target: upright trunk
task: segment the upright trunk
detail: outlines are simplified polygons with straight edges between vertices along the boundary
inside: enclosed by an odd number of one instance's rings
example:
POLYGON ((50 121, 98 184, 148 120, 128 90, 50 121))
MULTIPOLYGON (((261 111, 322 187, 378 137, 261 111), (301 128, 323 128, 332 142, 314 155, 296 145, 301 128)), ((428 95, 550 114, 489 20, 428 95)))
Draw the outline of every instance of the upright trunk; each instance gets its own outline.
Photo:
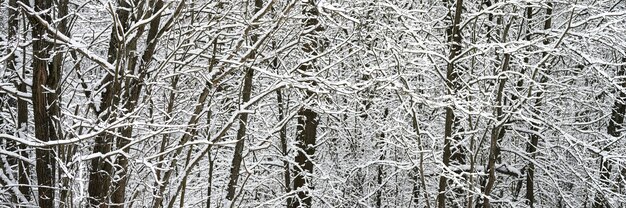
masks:
MULTIPOLYGON (((46 41, 45 38, 47 31, 47 27, 39 22, 35 17, 31 17, 33 45, 33 60, 32 65, 33 71, 32 96, 33 110, 35 129, 35 137, 39 140, 44 142, 57 140, 58 136, 56 130, 55 114, 58 110, 58 105, 56 91, 60 74, 59 69, 48 65, 48 61, 53 45, 46 41)), ((36 150, 36 169, 38 184, 39 206, 45 208, 50 207, 54 207, 55 191, 55 176, 56 162, 54 153, 50 147, 43 147, 36 150)), ((52 1, 36 1, 34 7, 34 11, 38 12, 42 12, 41 16, 46 22, 51 22, 51 17, 45 11, 52 7, 52 1)))
MULTIPOLYGON (((461 0, 457 0, 454 10, 454 15, 450 26, 446 30, 447 39, 450 46, 450 54, 448 60, 450 61, 447 65, 446 78, 447 94, 454 95, 459 87, 457 80, 459 73, 456 69, 454 61, 453 61, 461 51, 461 36, 459 24, 460 24, 463 1, 461 0)), ((458 148, 454 154, 452 151, 453 142, 456 143, 457 138, 452 138, 454 132, 458 125, 458 120, 455 116, 453 105, 446 107, 444 133, 443 164, 448 167, 452 158, 463 164, 463 157, 458 148)), ((445 196, 447 184, 449 179, 443 174, 439 180, 439 187, 437 199, 438 208, 444 208, 445 206, 446 196, 445 196)), ((447 4, 447 0, 443 0, 447 4)))
MULTIPOLYGON (((58 16, 62 18, 57 24, 57 30, 67 37, 70 37, 69 33, 68 22, 69 21, 67 17, 68 13, 68 6, 69 0, 58 0, 56 7, 58 12, 58 16)), ((69 207, 72 200, 71 198, 68 198, 69 190, 68 185, 70 180, 68 176, 64 174, 64 171, 60 171, 58 172, 61 185, 60 196, 61 205, 64 207, 69 207)), ((49 64, 52 69, 57 72, 57 76, 59 77, 62 70, 64 54, 62 51, 58 51, 53 58, 51 63, 49 64)), ((56 151, 61 161, 65 162, 69 159, 71 159, 71 150, 72 144, 66 145, 58 146, 56 151)), ((59 120, 61 116, 60 110, 58 105, 50 107, 51 114, 56 116, 59 120)), ((49 96, 53 96, 53 100, 55 100, 58 102, 62 102, 58 96, 62 90, 59 88, 55 88, 55 92, 49 96)), ((60 131, 56 135, 62 135, 60 131)))
MULTIPOLYGON (((177 89, 178 91, 177 85, 181 76, 177 75, 172 78, 171 86, 170 84, 171 89, 166 109, 166 115, 164 121, 165 122, 172 120, 172 113, 176 99, 177 89)), ((161 174, 163 170, 163 167, 165 155, 160 155, 158 158, 158 162, 157 167, 155 173, 155 180, 154 185, 155 187, 160 184, 159 179, 161 178, 161 174)), ((164 134, 161 139, 161 143, 159 149, 159 153, 165 152, 168 145, 170 141, 170 134, 164 134)), ((172 203, 169 207, 173 207, 172 203)))
MULTIPOLYGON (((535 165, 533 162, 529 162, 527 168, 526 195, 527 203, 531 208, 534 207, 535 199, 534 187, 535 171, 535 165)), ((539 139, 539 135, 535 134, 531 134, 529 143, 527 146, 527 153, 530 154, 531 159, 535 159, 539 139)), ((546 19, 544 23, 544 30, 550 29, 552 25, 552 3, 548 1, 546 12, 546 19)), ((535 96, 535 97, 539 98, 535 103, 534 109, 535 113, 540 112, 536 109, 539 108, 541 104, 541 97, 543 93, 542 91, 538 91, 535 96)), ((539 129, 533 125, 530 129, 534 132, 538 131, 539 129)), ((546 39, 542 42, 547 45, 550 40, 546 39)), ((546 52, 543 52, 542 57, 548 56, 546 52)), ((545 82, 545 78, 541 78, 540 84, 541 83, 545 82)))
MULTIPOLYGON (((17 130, 15 133, 17 137, 24 138, 27 132, 28 118, 28 102, 20 96, 17 96, 17 130)), ((9 7, 8 12, 8 42, 17 41, 18 29, 19 22, 17 9, 18 7, 17 0, 8 0, 9 7)), ((26 199, 30 199, 31 189, 29 185, 29 181, 30 171, 26 162, 19 160, 18 163, 18 183, 20 184, 19 189, 26 199)), ((13 71, 17 76, 24 77, 26 74, 26 69, 24 64, 22 64, 22 69, 20 73, 16 67, 16 57, 14 53, 11 53, 7 60, 7 71, 13 71)), ((16 81, 15 85, 18 91, 22 93, 27 93, 27 84, 21 81, 16 81)), ((28 158, 27 147, 25 144, 19 144, 18 146, 20 154, 23 157, 28 158)), ((26 50, 22 47, 23 55, 23 59, 22 63, 25 63, 26 50)))
MULTIPOLYGON (((230 179, 227 188, 227 192, 226 199, 230 201, 234 199, 237 184, 239 176, 240 167, 243 159, 243 150, 244 142, 246 134, 246 127, 248 119, 248 113, 241 113, 239 121, 239 128, 237 132, 237 141, 233 157, 231 164, 230 179)), ((252 83, 253 69, 247 69, 245 74, 242 92, 242 103, 248 102, 250 98, 252 83)))
MULTIPOLYGON (((109 194, 112 167, 110 161, 105 161, 105 158, 96 158, 91 161, 91 166, 90 177, 88 186, 89 200, 91 206, 108 207, 106 198, 109 194)), ((128 24, 130 12, 130 4, 124 0, 118 0, 119 8, 117 10, 117 15, 119 19, 119 25, 114 25, 110 35, 110 39, 107 57, 108 63, 113 63, 120 59, 123 52, 122 40, 118 40, 118 34, 124 34, 128 28, 128 24)), ((121 81, 118 73, 114 74, 108 73, 103 80, 103 85, 106 85, 106 89, 102 92, 101 99, 98 115, 100 121, 107 122, 111 116, 111 112, 120 100, 118 93, 119 93, 121 81)), ((96 136, 93 151, 94 154, 105 154, 111 151, 112 141, 112 134, 103 133, 96 136)))
MULTIPOLYGON (((507 119, 503 113, 503 109, 504 101, 503 103, 504 88, 507 81, 507 77, 498 77, 498 87, 496 92, 495 109, 494 116, 496 119, 496 125, 492 126, 492 131, 490 137, 490 144, 488 162, 487 169, 488 167, 488 179, 484 189, 484 195, 483 206, 487 208, 491 207, 489 200, 491 192, 494 186, 496 178, 495 172, 496 162, 501 162, 500 148, 499 144, 504 136, 505 132, 504 126, 507 121, 507 119)), ((511 56, 509 53, 504 53, 501 65, 495 65, 501 68, 500 73, 508 72, 511 56)), ((501 42, 505 44, 507 43, 508 32, 513 21, 511 20, 504 28, 502 33, 501 42)), ((502 19, 498 18, 498 25, 502 25, 502 19)))
MULTIPOLYGON (((211 208, 212 189, 213 187, 213 177, 214 167, 215 157, 212 157, 211 152, 212 145, 209 145, 208 156, 209 165, 208 170, 208 180, 207 197, 207 201, 206 208, 211 208)), ((208 68, 211 70, 213 67, 217 62, 216 55, 217 57, 218 47, 218 42, 216 38, 213 43, 213 47, 211 59, 209 59, 209 65, 212 67, 208 68)), ((207 114, 207 125, 211 125, 212 112, 210 109, 207 114)), ((206 139, 210 141, 210 134, 209 132, 206 139)), ((211 72, 210 70, 209 73, 211 72)), ((218 152, 217 150, 216 153, 218 152)))
MULTIPOLYGON (((298 152, 295 160, 298 166, 294 171, 295 177, 293 182, 294 188, 297 192, 297 199, 292 200, 292 208, 303 207, 311 207, 312 199, 309 192, 313 188, 308 179, 310 174, 313 172, 313 164, 311 160, 315 152, 316 134, 318 123, 317 113, 311 109, 305 108, 298 113, 297 139, 298 143, 297 144, 298 152)), ((312 93, 307 93, 311 96, 312 96, 312 93)))
MULTIPOLYGON (((608 135, 614 138, 619 138, 621 135, 621 129, 624 122, 624 115, 626 112, 626 93, 618 89, 619 93, 614 102, 611 115, 607 129, 608 135)), ((606 185, 610 185, 610 175, 612 168, 612 162, 607 158, 601 157, 600 174, 601 181, 606 185)), ((596 196, 594 198, 593 208, 600 208, 609 207, 608 201, 606 199, 603 193, 596 193, 596 196)), ((615 81, 620 84, 620 88, 626 88, 626 81, 624 81, 622 77, 626 76, 626 66, 619 66, 616 77, 623 80, 615 81)), ((607 146, 603 151, 610 151, 607 146)), ((626 58, 622 58, 622 62, 626 62, 626 58)))
MULTIPOLYGON (((380 164, 376 166, 377 170, 376 181, 378 190, 376 192, 376 207, 380 208, 384 206, 382 206, 383 198, 383 178, 385 173, 384 170, 383 165, 380 164)), ((378 160, 381 161, 385 159, 385 150, 381 150, 381 156, 379 156, 378 160)), ((416 203, 419 201, 415 201, 416 203)))
MULTIPOLYGON (((17 19, 18 12, 16 11, 17 7, 17 0, 9 0, 8 3, 7 14, 8 12, 7 25, 7 36, 6 45, 10 45, 17 42, 18 18, 17 19)), ((16 60, 15 55, 15 51, 7 50, 5 51, 8 52, 6 62, 6 72, 16 75, 20 76, 16 69, 15 64, 16 60)), ((8 139, 5 144, 7 151, 16 152, 18 148, 17 147, 17 143, 8 139)), ((13 166, 17 164, 19 160, 11 159, 7 158, 10 166, 13 166)), ((9 134, 14 134, 20 136, 19 121, 18 122, 17 131, 8 131, 9 134)), ((4 93, 0 93, 0 102, 9 96, 4 93)), ((14 85, 18 88, 21 83, 18 79, 14 79, 14 85)), ((13 102, 9 102, 9 108, 13 108, 17 107, 13 102)), ((3 108, 5 103, 0 103, 0 112, 4 112, 3 108)), ((0 126, 4 126, 5 119, 0 119, 0 126)), ((0 50, 0 53, 3 57, 5 50, 0 50)), ((21 100, 20 96, 15 96, 17 100, 21 100)), ((4 41, 1 37, 0 41, 4 41)), ((6 80, 2 80, 3 82, 6 80)))
MULTIPOLYGON (((280 130, 279 134, 281 147, 282 156, 285 158, 288 156, 288 143, 286 135, 286 125, 283 125, 280 130)), ((289 161, 283 161, 284 175, 284 181, 285 193, 291 192, 291 177, 289 161)), ((277 99, 279 111, 279 120, 283 120, 285 117, 287 106, 286 108, 283 99, 281 89, 277 89, 277 99)), ((292 198, 287 198, 286 203, 287 201, 287 208, 289 207, 292 202, 292 198)), ((278 62, 277 57, 273 61, 274 66, 277 68, 278 62)))
MULTIPOLYGON (((283 173, 284 185, 285 193, 290 193, 292 189, 291 188, 291 177, 290 164, 287 158, 289 152, 288 149, 288 142, 286 133, 287 133, 286 129, 287 123, 280 128, 279 134, 281 152, 283 157, 283 173)), ((289 103, 289 99, 285 102, 283 98, 283 94, 281 89, 277 89, 277 94, 278 116, 279 122, 285 119, 289 107, 287 104, 289 103)), ((278 57, 275 57, 272 61, 270 66, 274 69, 278 71, 279 65, 278 57)), ((288 208, 292 202, 292 198, 287 198, 286 201, 287 208, 288 208)), ((275 47, 275 43, 273 43, 271 47, 275 47)))
MULTIPOLYGON (((304 107, 298 113, 298 122, 296 130, 297 132, 296 138, 298 151, 294 161, 299 165, 294 170, 295 177, 293 182, 294 186, 293 189, 297 191, 297 198, 293 199, 290 208, 304 207, 311 207, 312 203, 312 197, 309 192, 314 187, 310 184, 309 175, 313 173, 313 163, 311 160, 315 152, 316 136, 319 118, 317 113, 309 107, 304 107)), ((305 53, 312 57, 317 55, 317 51, 323 46, 318 45, 320 40, 316 33, 325 30, 319 25, 320 21, 318 20, 319 14, 317 7, 313 1, 304 1, 304 10, 303 12, 306 17, 303 30, 308 32, 302 34, 304 43, 302 49, 305 53)), ((312 71, 315 67, 315 59, 306 63, 300 65, 299 70, 306 72, 312 71)), ((314 92, 307 90, 306 95, 307 98, 314 96, 314 92)), ((313 87, 317 84, 313 81, 309 81, 313 87)))
MULTIPOLYGON (((241 113, 239 121, 239 128, 237 132, 236 138, 237 140, 232 159, 230 177, 227 189, 226 199, 232 203, 235 197, 236 189, 239 177, 240 168, 243 158, 243 148, 245 143, 246 129, 247 124, 248 120, 248 113, 241 113)), ((248 68, 246 71, 243 82, 241 104, 248 102, 250 99, 252 88, 252 81, 254 69, 248 68)), ((255 7, 254 12, 255 14, 260 11, 263 6, 263 0, 255 0, 255 7)), ((256 43, 258 36, 256 33, 251 36, 252 44, 256 43)), ((256 56, 256 52, 252 52, 251 57, 256 56)), ((256 29, 256 26, 251 27, 256 29)))
MULTIPOLYGON (((525 11, 526 24, 526 28, 524 36, 524 41, 530 42, 532 39, 531 33, 531 29, 533 14, 533 9, 530 4, 527 4, 525 11)), ((518 180, 515 187, 513 195, 514 200, 515 199, 516 201, 518 197, 520 192, 523 185, 524 180, 518 180)), ((517 81, 516 85, 516 89, 518 92, 522 90, 523 84, 524 83, 523 79, 521 79, 517 81)), ((528 57, 523 57, 523 63, 528 65, 529 61, 528 57)), ((519 97, 515 95, 512 95, 512 100, 517 100, 519 97)), ((528 152, 531 143, 530 142, 530 138, 527 144, 527 150, 528 152)), ((523 67, 520 71, 521 75, 525 73, 525 69, 523 67)), ((530 154, 532 153, 526 152, 530 154)))
MULTIPOLYGON (((383 207, 383 201, 384 185, 383 180, 385 176, 384 164, 378 164, 376 168, 377 169, 376 180, 377 187, 376 196, 376 207, 380 208, 383 207)), ((386 159, 385 156, 386 152, 383 145, 384 145, 385 137, 386 136, 384 132, 380 133, 380 138, 376 145, 380 151, 382 153, 381 154, 377 160, 382 161, 386 159)), ((385 108, 383 112, 383 118, 385 119, 388 117, 389 113, 389 109, 385 108)), ((367 108, 365 109, 368 109, 371 103, 368 100, 367 108)), ((418 193, 413 193, 416 195, 418 193)), ((419 201, 415 201, 416 203, 419 201)), ((417 200, 417 198, 414 199, 417 200)), ((414 191, 415 192, 415 188, 414 191)))
POLYGON ((211 146, 209 146, 208 157, 209 164, 208 171, 208 182, 207 195, 207 199, 206 208, 211 208, 211 202, 213 181, 214 163, 215 159, 211 155, 211 146))
MULTIPOLYGON (((413 192, 414 202, 416 203, 416 207, 419 207, 419 188, 418 186, 421 185, 423 193, 425 205, 426 208, 430 208, 430 197, 427 190, 424 171, 424 150, 421 137, 421 132, 419 122, 417 116, 417 112, 411 107, 410 111, 412 119, 412 126, 416 136, 419 149, 420 153, 419 160, 419 166, 414 169, 415 175, 414 180, 415 180, 413 188, 413 192), (417 181, 419 177, 419 185, 417 181), (419 171, 419 176, 417 174, 419 171)), ((414 101, 411 101, 411 106, 413 106, 414 101)), ((421 109, 421 105, 417 105, 420 106, 421 109)))
MULTIPOLYGON (((135 72, 135 67, 139 67, 136 71, 135 78, 126 77, 124 108, 129 112, 133 112, 139 101, 140 96, 144 83, 142 83, 148 72, 146 72, 151 61, 158 43, 158 38, 161 15, 156 13, 164 6, 164 2, 161 0, 157 0, 154 3, 151 15, 155 16, 150 22, 150 27, 147 35, 146 44, 147 46, 137 66, 135 57, 131 58, 129 64, 127 71, 129 73, 135 72)), ((114 191, 111 197, 111 200, 115 207, 124 207, 126 190, 128 179, 128 159, 124 156, 119 156, 116 161, 116 165, 119 169, 118 171, 117 169, 119 181, 114 184, 114 191)), ((127 138, 132 138, 133 126, 128 126, 121 129, 121 133, 122 137, 117 137, 117 148, 124 152, 128 152, 128 148, 126 147, 131 141, 127 138)), ((131 46, 131 48, 136 48, 136 46, 131 46)))

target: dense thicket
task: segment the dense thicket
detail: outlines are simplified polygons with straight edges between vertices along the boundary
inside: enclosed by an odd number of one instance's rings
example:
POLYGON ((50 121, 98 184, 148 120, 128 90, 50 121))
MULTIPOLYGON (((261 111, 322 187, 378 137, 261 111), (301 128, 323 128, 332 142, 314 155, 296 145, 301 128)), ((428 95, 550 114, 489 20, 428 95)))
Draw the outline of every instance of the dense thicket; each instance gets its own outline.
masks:
POLYGON ((283 1, 271 0, 230 1, 176 0, 68 0, 38 1, 6 0, 0 3, 0 207, 288 207, 626 207, 626 142, 622 134, 626 109, 626 1, 608 0, 555 1, 551 0, 484 0, 356 1, 318 0, 283 1))

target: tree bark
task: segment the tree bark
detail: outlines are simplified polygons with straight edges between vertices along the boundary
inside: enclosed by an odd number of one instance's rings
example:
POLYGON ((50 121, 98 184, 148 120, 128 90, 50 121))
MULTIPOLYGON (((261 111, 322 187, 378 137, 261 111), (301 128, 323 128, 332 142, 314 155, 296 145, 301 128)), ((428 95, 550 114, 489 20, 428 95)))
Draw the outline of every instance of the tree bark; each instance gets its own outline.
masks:
MULTIPOLYGON (((16 96, 17 102, 17 125, 16 123, 17 130, 15 133, 17 137, 22 138, 26 136, 28 129, 28 102, 20 96, 16 96)), ((8 29, 7 34, 8 42, 18 41, 19 19, 18 17, 19 13, 17 10, 18 6, 18 0, 9 0, 8 4, 10 8, 8 8, 8 29)), ((26 162, 19 160, 18 163, 18 176, 19 189, 26 199, 30 199, 31 193, 32 192, 29 183, 30 170, 26 162)), ((17 60, 14 52, 9 55, 7 62, 7 70, 15 73, 20 79, 15 81, 16 90, 21 93, 27 93, 27 85, 22 80, 26 74, 26 69, 24 64, 22 64, 21 72, 18 72, 16 66, 17 60)), ((27 146, 24 144, 15 144, 22 157, 29 158, 29 155, 27 151, 27 146)), ((21 51, 24 51, 22 63, 24 63, 25 63, 26 51, 24 46, 21 51)))
MULTIPOLYGON (((285 160, 283 161, 284 175, 284 183, 285 193, 291 192, 291 174, 289 162, 285 160)), ((280 130, 279 135, 282 155, 286 158, 288 155, 288 143, 286 135, 286 125, 283 125, 280 130)), ((283 99, 281 89, 277 89, 277 101, 279 113, 278 118, 282 121, 285 117, 288 107, 285 106, 283 99)), ((286 198, 287 207, 288 208, 292 202, 292 198, 286 198)), ((277 57, 273 61, 274 67, 277 68, 278 64, 277 57)))
MULTIPOLYGON (((488 167, 488 179, 484 189, 484 194, 483 207, 487 208, 491 207, 489 200, 492 190, 495 184, 496 178, 495 172, 496 166, 496 162, 501 163, 500 143, 506 132, 504 125, 508 122, 508 118, 504 115, 503 110, 504 101, 503 101, 505 86, 508 79, 505 77, 498 76, 498 87, 496 92, 495 109, 494 116, 496 119, 496 123, 492 128, 488 162, 487 169, 488 167)), ((511 57, 510 53, 504 53, 504 58, 500 66, 496 65, 496 66, 501 68, 500 72, 502 73, 508 71, 511 57)), ((506 44, 508 41, 509 30, 513 21, 511 19, 508 24, 506 24, 502 33, 501 42, 506 44)), ((500 17, 497 22, 501 26, 503 23, 500 17)))
MULTIPOLYGON (((454 10, 454 16, 452 19, 451 25, 447 27, 446 32, 448 42, 450 45, 450 54, 448 60, 451 61, 447 64, 446 79, 447 93, 454 96, 454 92, 458 90, 459 87, 457 81, 459 74, 455 68, 454 60, 461 51, 461 34, 459 26, 461 19, 463 0, 457 0, 454 10)), ((458 121, 455 116, 454 107, 452 106, 446 107, 444 133, 443 164, 449 167, 451 159, 456 159, 459 163, 463 163, 463 157, 459 152, 459 147, 453 155, 452 148, 453 138, 453 134, 458 125, 458 121)), ((437 199, 438 208, 445 208, 446 195, 445 195, 449 178, 444 175, 439 178, 439 187, 437 199)), ((447 4, 447 0, 443 1, 447 4)), ((458 140, 456 137, 454 140, 458 140)))
MULTIPOLYGON (((618 95, 615 100, 611 113, 611 115, 607 129, 607 134, 614 138, 619 138, 621 135, 621 130, 624 123, 624 116, 626 112, 626 94, 622 90, 618 90, 618 95)), ((601 157, 600 172, 600 180, 606 185, 611 185, 610 176, 613 166, 613 162, 607 158, 601 157)), ((594 198, 593 208, 599 208, 610 207, 603 193, 599 192, 594 198)), ((621 88, 626 88, 626 82, 622 76, 626 76, 626 66, 619 66, 616 77, 619 77, 619 81, 616 82, 619 83, 621 88)), ((610 151, 608 146, 602 151, 610 151)), ((626 58, 622 58, 622 62, 626 62, 626 58)))
MULTIPOLYGON (((163 0, 158 0, 152 5, 153 9, 151 14, 155 17, 151 20, 146 42, 147 46, 141 58, 137 71, 136 78, 126 77, 124 107, 129 112, 133 112, 139 101, 139 99, 144 83, 142 83, 147 74, 147 69, 151 61, 158 43, 158 35, 161 15, 156 13, 164 6, 163 0)), ((116 205, 112 207, 123 207, 126 199, 126 189, 128 181, 128 158, 122 155, 117 158, 115 166, 121 168, 117 171, 119 174, 119 181, 113 185, 114 191, 111 197, 111 202, 116 205)), ((124 152, 128 152, 127 146, 131 141, 127 138, 132 138, 133 126, 122 127, 121 133, 122 137, 117 139, 116 147, 124 152)), ((135 71, 136 59, 132 58, 128 68, 128 72, 131 73, 135 71)))
MULTIPOLYGON (((248 122, 248 113, 241 113, 239 120, 239 128, 237 132, 236 138, 237 140, 232 159, 230 173, 230 178, 227 186, 227 190, 226 199, 232 203, 233 203, 235 197, 237 184, 242 161, 243 161, 243 150, 245 143, 246 129, 248 122)), ((241 103, 247 103, 250 99, 252 88, 252 80, 254 71, 252 68, 248 68, 246 71, 243 82, 241 103)), ((263 0, 254 0, 255 7, 254 12, 255 14, 260 11, 263 6, 263 0)), ((255 44, 258 38, 258 34, 254 34, 251 36, 252 44, 255 44)), ((249 57, 255 57, 257 53, 253 52, 249 57)), ((251 27, 256 29, 256 26, 251 27)))
MULTIPOLYGON (((68 24, 69 19, 66 17, 68 14, 68 8, 69 0, 58 0, 56 5, 57 11, 57 15, 62 19, 57 22, 57 31, 70 38, 68 24)), ((70 207, 72 199, 68 198, 69 190, 68 185, 70 180, 67 175, 64 174, 64 171, 59 171, 58 174, 61 185, 60 196, 61 206, 66 207, 70 207)), ((57 74, 56 75, 60 80, 63 67, 65 53, 62 51, 57 51, 48 67, 52 68, 57 74)), ((66 162, 70 158, 72 153, 71 148, 74 145, 71 144, 65 145, 58 146, 56 151, 61 161, 66 162)), ((61 119, 61 111, 58 104, 50 107, 51 114, 55 116, 57 119, 61 119)), ((49 95, 58 103, 62 102, 59 97, 62 90, 58 87, 54 89, 55 93, 49 95)), ((58 127, 57 130, 57 134, 61 138, 62 133, 58 127)))
MULTIPOLYGON (((298 150, 295 161, 298 165, 294 170, 294 185, 293 190, 297 191, 297 198, 293 199, 290 208, 305 207, 307 208, 312 206, 312 197, 309 192, 313 187, 310 182, 308 175, 313 173, 313 162, 310 160, 314 157, 317 134, 317 128, 319 120, 318 115, 311 107, 304 107, 298 113, 298 119, 296 140, 297 142, 296 146, 298 150)), ((308 32, 303 34, 305 41, 302 48, 303 52, 311 56, 317 55, 317 51, 321 49, 319 36, 318 38, 316 33, 325 30, 320 25, 318 8, 313 1, 304 1, 304 14, 306 18, 304 22, 304 30, 308 32)), ((309 72, 315 69, 315 60, 302 64, 299 68, 300 71, 309 72)), ((307 90, 306 95, 307 98, 314 96, 314 92, 307 90)), ((310 81, 311 86, 316 86, 315 81, 310 81)))
MULTIPOLYGON (((91 160, 91 166, 90 177, 88 187, 89 201, 92 206, 104 207, 108 207, 107 201, 111 184, 111 180, 110 176, 112 172, 112 163, 104 158, 99 157, 91 160)), ((119 59, 123 52, 122 40, 118 40, 118 34, 123 34, 128 28, 130 4, 126 1, 122 0, 118 0, 119 7, 116 11, 120 26, 115 24, 111 32, 109 46, 107 56, 107 62, 112 63, 119 59)), ((107 122, 111 116, 112 107, 116 106, 120 100, 119 94, 121 82, 118 73, 114 74, 106 73, 102 84, 106 86, 102 94, 99 109, 97 113, 100 121, 107 122)), ((103 133, 96 136, 93 151, 94 154, 105 154, 111 151, 113 136, 107 133, 103 133)), ((87 96, 90 96, 88 92, 87 96)))
MULTIPOLYGON (((59 69, 51 66, 47 62, 53 49, 53 45, 47 42, 45 38, 48 30, 46 25, 41 24, 36 18, 31 16, 30 22, 32 26, 33 50, 33 60, 32 65, 33 71, 32 98, 35 129, 35 137, 39 140, 44 142, 58 140, 58 136, 56 131, 57 125, 54 117, 58 111, 58 105, 56 92, 60 73, 59 69)), ((36 169, 38 184, 38 190, 39 206, 43 208, 54 207, 55 193, 55 182, 56 162, 54 153, 50 147, 44 147, 36 149, 36 169)), ((52 7, 52 1, 36 1, 33 7, 36 12, 46 11, 52 7)), ((49 23, 51 19, 50 15, 44 13, 40 14, 45 21, 49 23)))
MULTIPOLYGON (((526 203, 532 208, 534 207, 535 199, 534 187, 535 173, 535 165, 532 161, 528 163, 527 173, 526 190, 526 203)), ((527 152, 533 160, 536 156, 539 139, 539 135, 535 134, 531 134, 529 139, 529 143, 527 146, 527 152)), ((550 29, 552 25, 552 3, 548 1, 546 12, 546 19, 544 23, 544 30, 550 29)), ((540 91, 534 96, 539 98, 535 103, 534 110, 537 115, 540 112, 536 109, 539 108, 541 104, 541 97, 544 92, 540 91)), ((533 125, 530 129, 534 132, 538 131, 539 129, 533 125)), ((550 40, 546 39, 542 42, 547 45, 550 40)), ((542 57, 548 56, 546 52, 543 52, 542 57)), ((542 77, 540 83, 542 83, 546 80, 542 77)))

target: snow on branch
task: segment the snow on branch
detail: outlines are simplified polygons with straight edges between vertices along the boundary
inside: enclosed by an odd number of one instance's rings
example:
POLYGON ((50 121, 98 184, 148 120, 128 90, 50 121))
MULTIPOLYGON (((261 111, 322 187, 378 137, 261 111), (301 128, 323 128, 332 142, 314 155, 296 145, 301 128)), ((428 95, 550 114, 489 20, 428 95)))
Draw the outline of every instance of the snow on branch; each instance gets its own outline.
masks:
POLYGON ((107 62, 106 59, 100 57, 91 51, 89 51, 85 45, 78 42, 66 36, 62 33, 53 27, 30 7, 24 4, 23 2, 19 1, 18 4, 25 10, 27 15, 32 17, 38 21, 38 23, 46 27, 49 32, 48 34, 54 35, 56 39, 62 41, 68 47, 77 51, 107 70, 112 74, 115 70, 115 66, 107 62))

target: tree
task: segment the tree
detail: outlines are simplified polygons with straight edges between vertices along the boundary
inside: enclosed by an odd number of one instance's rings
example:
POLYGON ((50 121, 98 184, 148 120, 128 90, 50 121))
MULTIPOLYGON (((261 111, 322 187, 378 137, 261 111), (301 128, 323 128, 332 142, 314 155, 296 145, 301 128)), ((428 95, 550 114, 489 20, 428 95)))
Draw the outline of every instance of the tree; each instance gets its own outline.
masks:
MULTIPOLYGON (((447 17, 451 21, 449 26, 446 29, 446 36, 447 42, 450 46, 450 51, 447 64, 445 81, 447 89, 446 90, 447 94, 452 95, 456 94, 460 87, 458 80, 460 73, 456 67, 454 61, 461 52, 461 29, 460 25, 463 4, 463 0, 457 0, 455 3, 444 1, 445 6, 449 4, 450 11, 447 17)), ((462 152, 462 148, 459 143, 460 138, 457 134, 459 123, 459 118, 456 117, 454 111, 454 106, 447 106, 446 111, 444 133, 443 164, 449 167, 451 159, 455 160, 459 165, 464 163, 465 159, 462 152)), ((439 180, 439 193, 437 196, 437 203, 439 208, 444 208, 446 205, 446 188, 449 179, 444 175, 442 175, 439 180)))
MULTIPOLYGON (((232 161, 231 168, 230 178, 227 190, 226 200, 233 201, 235 197, 235 192, 239 176, 240 169, 243 158, 243 155, 242 155, 245 142, 246 130, 246 126, 248 122, 248 114, 244 112, 240 115, 239 122, 239 129, 237 132, 237 141, 234 152, 232 161)), ((241 103, 245 103, 250 100, 250 96, 252 92, 252 80, 254 72, 253 68, 248 68, 245 73, 241 94, 241 103)), ((253 12, 258 13, 262 8, 263 4, 263 0, 255 0, 254 3, 255 8, 253 12)), ((253 44, 258 41, 258 34, 252 34, 251 39, 253 44)), ((251 57, 255 56, 256 52, 252 51, 251 57)), ((252 28, 255 29, 254 25, 252 28)))
MULTIPOLYGON (((57 129, 59 125, 57 120, 58 116, 58 102, 57 89, 61 74, 58 67, 48 64, 47 61, 53 49, 53 45, 46 41, 45 37, 48 33, 48 25, 51 20, 51 16, 44 13, 43 17, 39 17, 38 14, 30 13, 30 22, 33 26, 32 30, 33 46, 33 59, 32 63, 33 73, 33 82, 31 87, 35 130, 35 137, 39 140, 43 142, 59 140, 57 129)), ((38 185, 38 197, 40 207, 54 207, 56 180, 55 181, 56 165, 55 155, 51 147, 44 146, 36 150, 36 169, 38 185)), ((45 12, 52 7, 52 2, 46 1, 40 1, 32 5, 34 10, 31 12, 45 12)))
POLYGON ((83 207, 537 207, 620 207, 626 203, 626 174, 622 128, 626 87, 623 82, 626 33, 626 5, 617 1, 459 1, 319 1, 184 1, 26 1, 9 0, 0 2, 0 37, 0 196, 0 206, 83 207))
MULTIPOLYGON (((313 188, 309 175, 313 173, 313 161, 315 152, 315 148, 317 136, 317 128, 319 124, 318 114, 310 107, 305 107, 298 112, 298 120, 296 142, 297 140, 297 154, 294 161, 299 165, 295 167, 294 174, 293 188, 297 193, 296 197, 292 202, 291 207, 311 207, 313 200, 309 190, 313 188)), ((323 44, 317 34, 324 30, 319 19, 319 12, 314 1, 304 1, 303 12, 306 17, 303 24, 305 33, 302 34, 303 43, 302 44, 302 51, 310 57, 314 57, 320 53, 323 49, 323 44)), ((311 60, 300 64, 298 70, 305 73, 310 72, 316 69, 316 59, 311 60)), ((307 90, 305 99, 310 99, 316 95, 313 91, 307 90)), ((318 84, 314 80, 308 84, 314 87, 318 84)))

